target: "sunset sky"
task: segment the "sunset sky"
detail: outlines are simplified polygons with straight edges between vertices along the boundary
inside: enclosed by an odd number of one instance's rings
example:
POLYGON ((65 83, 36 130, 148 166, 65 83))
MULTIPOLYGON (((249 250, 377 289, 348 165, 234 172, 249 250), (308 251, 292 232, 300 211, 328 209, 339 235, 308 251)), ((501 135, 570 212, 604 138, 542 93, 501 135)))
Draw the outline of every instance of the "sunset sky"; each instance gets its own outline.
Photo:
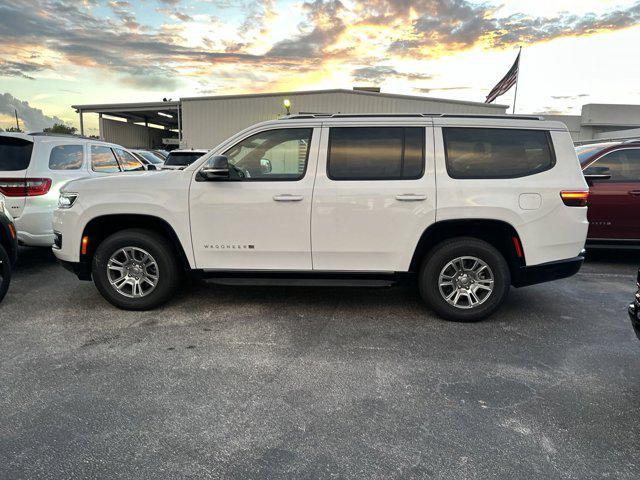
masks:
MULTIPOLYGON (((77 125, 77 117, 70 104, 147 101, 202 95, 378 86, 387 93, 404 93, 476 101, 481 101, 514 61, 518 46, 523 46, 518 105, 520 113, 554 112, 579 113, 582 103, 640 103, 640 0, 500 0, 479 2, 463 0, 335 0, 329 1, 143 0, 139 1, 63 0, 0 0, 0 128, 12 125, 12 105, 25 101, 44 114, 77 125)), ((38 123, 38 111, 28 111, 25 122, 38 123)), ((498 99, 497 103, 512 105, 512 92, 498 99)), ((90 130, 96 128, 96 119, 87 119, 90 130)))

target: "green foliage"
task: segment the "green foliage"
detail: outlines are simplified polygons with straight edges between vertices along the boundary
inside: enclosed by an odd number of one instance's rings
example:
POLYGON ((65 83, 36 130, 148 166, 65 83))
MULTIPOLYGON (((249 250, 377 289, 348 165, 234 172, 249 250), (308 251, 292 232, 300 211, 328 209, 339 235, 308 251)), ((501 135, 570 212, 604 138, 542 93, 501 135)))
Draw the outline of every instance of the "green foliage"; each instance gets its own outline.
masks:
POLYGON ((6 132, 15 132, 20 133, 24 131, 17 127, 10 127, 6 129, 6 132))
POLYGON ((48 133, 64 134, 68 134, 72 135, 76 133, 77 129, 74 127, 59 123, 57 123, 50 127, 43 129, 43 132, 48 133))

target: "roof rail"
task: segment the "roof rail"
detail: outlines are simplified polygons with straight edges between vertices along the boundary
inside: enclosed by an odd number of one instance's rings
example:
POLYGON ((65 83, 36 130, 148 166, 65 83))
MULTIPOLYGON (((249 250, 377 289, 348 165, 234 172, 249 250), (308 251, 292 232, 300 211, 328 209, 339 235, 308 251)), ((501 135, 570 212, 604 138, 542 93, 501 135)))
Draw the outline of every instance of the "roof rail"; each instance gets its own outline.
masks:
POLYGON ((444 118, 464 118, 497 119, 524 120, 544 120, 544 116, 530 115, 511 115, 505 114, 501 115, 481 114, 458 114, 436 113, 384 113, 362 114, 343 114, 339 113, 335 114, 325 113, 301 113, 282 117, 281 120, 320 118, 382 118, 386 117, 401 118, 431 118, 435 117, 444 118))
POLYGON ((73 134, 69 134, 49 132, 30 132, 26 135, 35 136, 61 137, 69 138, 84 139, 88 140, 101 141, 100 139, 93 138, 85 136, 73 134))

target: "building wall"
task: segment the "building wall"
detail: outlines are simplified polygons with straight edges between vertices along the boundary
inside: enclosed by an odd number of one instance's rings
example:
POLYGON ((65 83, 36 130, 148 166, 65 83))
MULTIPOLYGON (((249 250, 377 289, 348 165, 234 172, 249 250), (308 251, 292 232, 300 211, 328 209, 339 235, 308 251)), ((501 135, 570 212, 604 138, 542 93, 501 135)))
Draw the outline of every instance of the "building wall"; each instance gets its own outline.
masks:
POLYGON ((182 148, 212 148, 230 136, 251 125, 262 121, 275 119, 284 114, 283 99, 288 98, 292 104, 291 113, 309 112, 316 113, 455 113, 504 114, 506 107, 498 105, 489 105, 430 99, 418 99, 414 97, 388 96, 381 94, 344 91, 325 93, 300 93, 294 94, 190 98, 182 99, 182 115, 183 137, 182 148))
POLYGON ((100 133, 100 138, 105 141, 115 143, 127 148, 157 148, 162 146, 162 139, 168 137, 175 137, 177 133, 162 129, 104 118, 101 118, 99 123, 100 133))
POLYGON ((574 141, 579 143, 607 139, 619 139, 640 138, 640 105, 591 104, 587 104, 582 107, 581 115, 542 115, 547 119, 560 121, 566 124, 574 141))

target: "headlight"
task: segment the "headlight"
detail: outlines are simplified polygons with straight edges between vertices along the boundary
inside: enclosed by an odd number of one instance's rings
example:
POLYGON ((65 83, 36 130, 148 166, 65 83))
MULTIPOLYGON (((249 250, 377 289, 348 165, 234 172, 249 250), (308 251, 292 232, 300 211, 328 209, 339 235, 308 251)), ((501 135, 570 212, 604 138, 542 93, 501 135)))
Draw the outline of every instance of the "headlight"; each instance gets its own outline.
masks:
POLYGON ((59 198, 58 204, 58 208, 63 209, 67 209, 72 207, 76 200, 79 194, 73 193, 61 192, 59 198))

